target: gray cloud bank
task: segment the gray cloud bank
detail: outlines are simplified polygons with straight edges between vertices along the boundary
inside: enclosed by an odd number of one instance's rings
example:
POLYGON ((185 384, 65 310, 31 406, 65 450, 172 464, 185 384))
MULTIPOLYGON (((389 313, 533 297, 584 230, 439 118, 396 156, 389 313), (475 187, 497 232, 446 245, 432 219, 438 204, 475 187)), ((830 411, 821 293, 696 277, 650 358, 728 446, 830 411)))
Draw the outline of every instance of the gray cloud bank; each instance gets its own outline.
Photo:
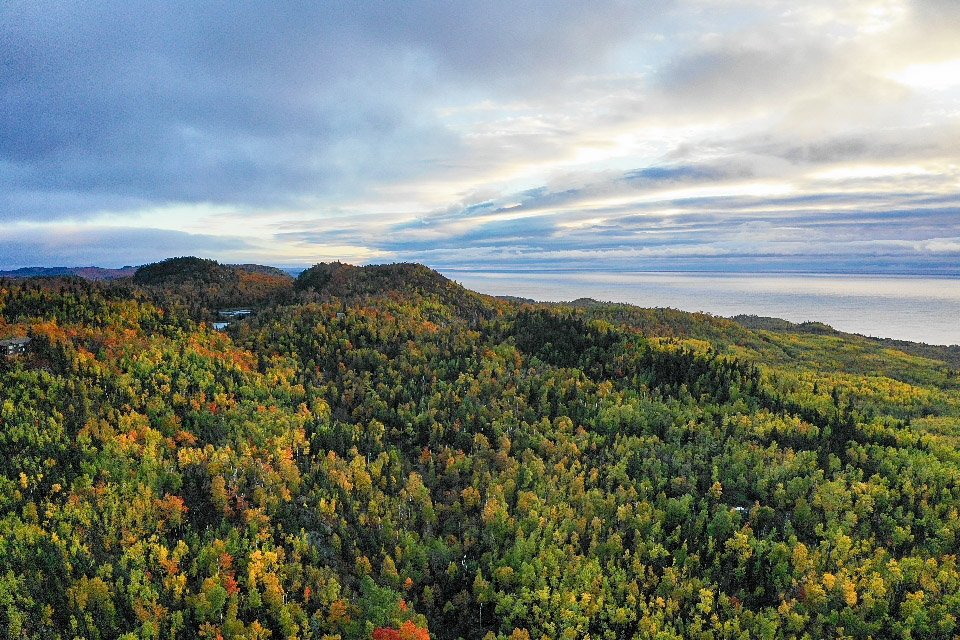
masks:
POLYGON ((641 4, 610 2, 577 3, 419 2, 353 3, 213 2, 128 2, 79 3, 10 1, 0 7, 0 107, 7 132, 0 140, 3 175, 0 219, 52 217, 135 207, 138 202, 222 202, 272 206, 342 197, 384 181, 404 180, 431 171, 434 164, 455 153, 459 142, 432 113, 430 100, 457 90, 511 92, 535 79, 543 87, 559 72, 570 73, 594 63, 646 12, 641 4))
POLYGON ((116 266, 145 264, 177 255, 193 254, 200 255, 223 254, 228 251, 241 256, 251 248, 241 241, 209 235, 191 234, 176 231, 125 227, 111 227, 89 228, 72 226, 57 229, 55 233, 38 233, 32 229, 5 229, 0 236, 0 269, 14 269, 27 264, 49 266, 116 266))

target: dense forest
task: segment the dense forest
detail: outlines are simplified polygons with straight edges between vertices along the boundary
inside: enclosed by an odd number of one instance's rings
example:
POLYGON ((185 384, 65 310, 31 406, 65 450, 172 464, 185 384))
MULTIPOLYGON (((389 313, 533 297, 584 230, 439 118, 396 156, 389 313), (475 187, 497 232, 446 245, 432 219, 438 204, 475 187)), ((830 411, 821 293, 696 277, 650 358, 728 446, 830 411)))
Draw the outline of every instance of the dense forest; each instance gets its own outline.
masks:
POLYGON ((0 638, 499 639, 953 638, 960 634, 960 382, 955 363, 932 348, 907 348, 834 332, 615 304, 541 304, 476 295, 421 265, 318 265, 294 279, 277 270, 194 259, 171 259, 109 283, 67 278, 0 280, 0 338, 31 337, 27 354, 0 358, 0 638), (254 312, 221 331, 212 329, 220 309, 244 307, 254 312))

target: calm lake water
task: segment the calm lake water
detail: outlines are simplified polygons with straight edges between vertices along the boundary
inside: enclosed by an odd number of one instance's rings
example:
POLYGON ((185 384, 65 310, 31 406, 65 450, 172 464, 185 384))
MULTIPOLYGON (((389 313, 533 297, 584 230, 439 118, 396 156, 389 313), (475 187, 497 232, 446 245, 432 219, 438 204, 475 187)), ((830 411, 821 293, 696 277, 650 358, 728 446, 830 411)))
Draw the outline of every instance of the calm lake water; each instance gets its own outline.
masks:
POLYGON ((864 275, 673 273, 651 272, 625 273, 599 272, 552 273, 445 270, 444 274, 471 289, 494 295, 511 295, 546 301, 567 301, 582 297, 633 304, 644 307, 670 307, 688 311, 702 311, 722 316, 749 314, 778 317, 796 322, 821 321, 842 331, 935 344, 960 344, 960 278, 864 275))

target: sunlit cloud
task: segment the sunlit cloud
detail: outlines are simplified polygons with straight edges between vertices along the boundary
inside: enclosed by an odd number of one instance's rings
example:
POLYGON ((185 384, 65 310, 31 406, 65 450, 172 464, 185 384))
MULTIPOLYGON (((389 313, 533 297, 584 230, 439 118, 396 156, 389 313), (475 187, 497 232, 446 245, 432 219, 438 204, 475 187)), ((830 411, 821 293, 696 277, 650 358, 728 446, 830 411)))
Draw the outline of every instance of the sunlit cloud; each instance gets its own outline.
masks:
POLYGON ((924 64, 915 64, 890 74, 891 79, 916 89, 943 90, 960 86, 960 58, 950 60, 924 64))

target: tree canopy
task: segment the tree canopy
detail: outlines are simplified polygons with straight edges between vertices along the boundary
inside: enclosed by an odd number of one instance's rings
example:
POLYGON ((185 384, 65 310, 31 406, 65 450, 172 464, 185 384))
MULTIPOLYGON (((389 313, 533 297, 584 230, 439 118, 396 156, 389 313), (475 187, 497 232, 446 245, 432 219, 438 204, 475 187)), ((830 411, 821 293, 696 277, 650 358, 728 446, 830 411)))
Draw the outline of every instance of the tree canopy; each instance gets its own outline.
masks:
POLYGON ((857 337, 801 330, 750 328, 711 316, 604 304, 544 305, 493 299, 464 289, 418 264, 371 268, 321 264, 294 281, 274 273, 183 260, 153 268, 137 280, 102 283, 49 279, 0 282, 0 337, 30 335, 30 353, 0 360, 0 636, 12 638, 288 638, 345 639, 778 638, 953 638, 960 632, 960 379, 951 364, 857 337), (212 313, 226 303, 252 308, 253 314, 220 333, 209 327, 212 313))

